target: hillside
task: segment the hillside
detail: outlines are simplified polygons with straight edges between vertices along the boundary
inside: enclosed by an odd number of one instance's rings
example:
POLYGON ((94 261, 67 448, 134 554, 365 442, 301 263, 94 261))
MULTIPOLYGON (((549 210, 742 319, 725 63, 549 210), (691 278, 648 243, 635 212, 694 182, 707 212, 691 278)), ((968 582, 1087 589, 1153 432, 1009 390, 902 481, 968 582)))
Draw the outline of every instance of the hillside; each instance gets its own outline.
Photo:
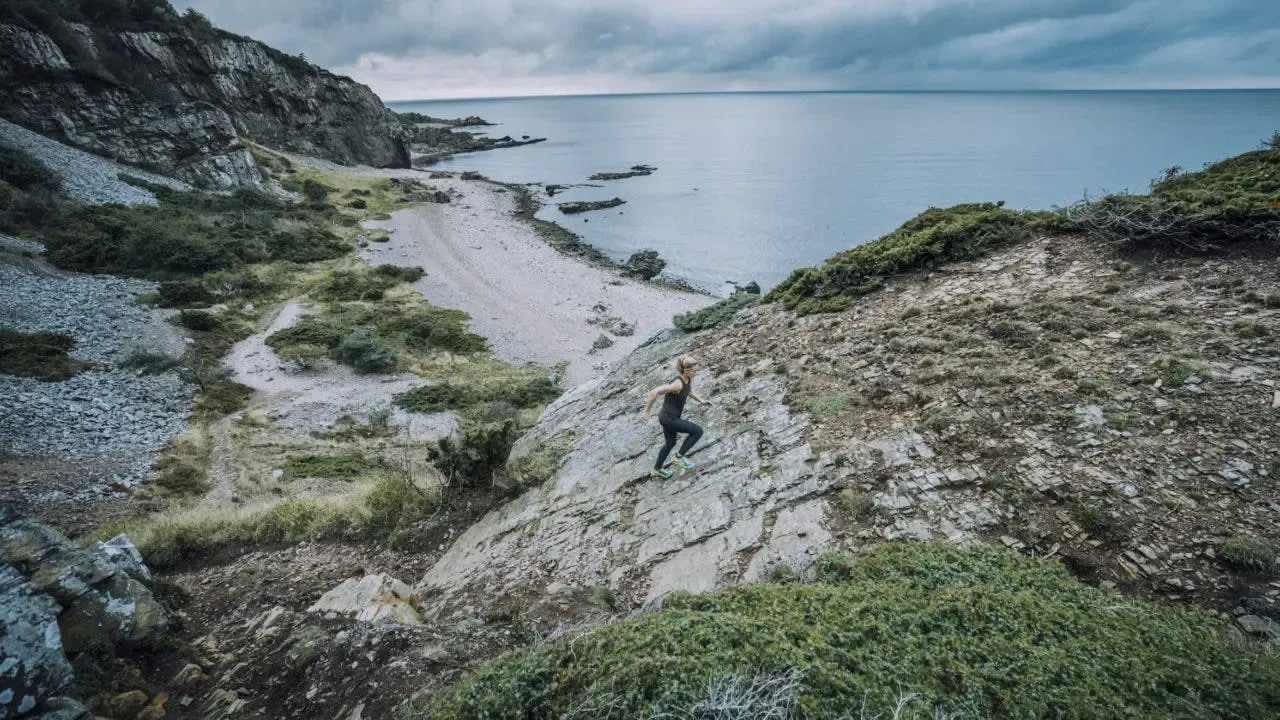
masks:
POLYGON ((177 14, 166 0, 126 1, 42 0, 5 3, 0 9, 0 116, 58 140, 129 164, 175 176, 202 187, 224 189, 257 184, 262 180, 252 157, 239 138, 349 164, 358 163, 379 167, 408 167, 407 133, 392 112, 366 87, 250 39, 219 30, 197 13, 177 14))
MULTIPOLYGON (((355 170, 250 146, 272 192, 210 194, 120 175, 107 160, 27 137, 39 156, 5 155, 0 174, 1 257, 7 307, 0 343, 0 434, 16 451, 0 456, 2 529, 5 651, 33 659, 19 670, 43 717, 118 718, 336 717, 340 718, 927 717, 1275 717, 1280 582, 1280 144, 1156 183, 1148 195, 1107 197, 1060 212, 1014 212, 995 202, 930 209, 887 236, 795 273, 761 302, 745 294, 685 315, 643 342, 618 306, 575 309, 591 334, 636 349, 592 380, 561 393, 561 369, 503 361, 463 313, 428 301, 431 279, 384 224, 397 213, 417 213, 455 234, 488 213, 506 222, 499 246, 542 242, 508 187, 449 173, 355 170), (707 429, 692 468, 660 481, 647 476, 660 433, 637 418, 646 390, 669 380, 676 355, 699 357, 698 389, 715 404, 687 412, 707 429)), ((600 277, 601 287, 640 281, 600 277)))

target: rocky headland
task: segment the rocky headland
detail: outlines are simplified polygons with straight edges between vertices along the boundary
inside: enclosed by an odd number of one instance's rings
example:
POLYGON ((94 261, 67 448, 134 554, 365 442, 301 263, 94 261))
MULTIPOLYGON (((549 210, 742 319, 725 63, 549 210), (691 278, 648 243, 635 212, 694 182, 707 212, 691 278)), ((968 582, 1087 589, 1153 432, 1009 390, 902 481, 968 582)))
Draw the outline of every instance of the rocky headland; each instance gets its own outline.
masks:
MULTIPOLYGON (((995 202, 930 209, 884 237, 797 272, 767 294, 740 291, 721 301, 656 286, 664 263, 650 250, 616 266, 563 228, 538 218, 535 191, 460 174, 387 167, 399 119, 368 146, 347 136, 381 122, 382 110, 315 132, 305 103, 288 107, 305 156, 284 140, 204 146, 191 163, 159 164, 110 149, 133 134, 145 148, 156 125, 76 138, 75 96, 95 76, 147 119, 146 94, 125 92, 111 53, 145 51, 157 68, 206 68, 185 50, 250 58, 274 93, 307 81, 363 96, 341 80, 170 11, 81 33, 74 19, 19 3, 0 14, 11 40, 0 56, 67 61, 22 86, 69 122, 44 133, 0 122, 0 503, 0 717, 48 720, 277 717, 393 718, 870 717, 1276 717, 1280 627, 1280 245, 1280 143, 1155 183, 1150 194, 1108 196, 1059 212, 1012 211, 995 202), (699 358, 698 391, 713 403, 686 413, 707 430, 689 469, 660 480, 648 475, 661 433, 639 417, 645 391, 671 380, 674 356, 699 358), (260 191, 214 195, 191 187, 240 176, 260 191), (70 35, 91 39, 96 54, 72 64, 70 35), (229 153, 250 163, 259 179, 236 175, 229 153)), ((168 77, 185 93, 203 84, 202 70, 168 77)), ((219 127, 250 120, 210 100, 219 127)))

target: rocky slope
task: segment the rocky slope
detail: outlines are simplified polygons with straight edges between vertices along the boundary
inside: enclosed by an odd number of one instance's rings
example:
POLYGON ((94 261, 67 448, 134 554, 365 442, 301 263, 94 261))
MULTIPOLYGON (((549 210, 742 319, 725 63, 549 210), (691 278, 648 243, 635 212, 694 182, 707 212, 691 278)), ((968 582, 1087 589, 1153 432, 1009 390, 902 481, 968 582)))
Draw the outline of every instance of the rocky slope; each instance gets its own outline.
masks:
POLYGON ((169 174, 204 187, 223 190, 262 182, 249 151, 237 142, 237 137, 351 164, 408 167, 409 161, 405 132, 399 121, 367 87, 246 38, 217 30, 195 13, 180 18, 164 0, 126 5, 118 13, 82 14, 78 3, 17 4, 0 12, 0 112, 7 119, 67 143, 116 160, 169 174))
POLYGON ((675 589, 706 590, 806 570, 821 551, 854 551, 897 538, 1001 543, 1041 555, 1057 555, 1086 579, 1209 606, 1276 612, 1275 553, 1280 465, 1280 309, 1271 258, 1137 260, 1077 237, 1041 237, 976 261, 898 278, 842 313, 798 317, 773 305, 745 311, 728 327, 693 335, 661 335, 599 380, 567 393, 517 446, 514 457, 551 452, 564 461, 554 478, 494 511, 468 530, 427 574, 420 587, 436 611, 465 608, 486 598, 540 593, 550 586, 611 586, 630 607, 656 601, 675 589), (690 413, 707 431, 694 468, 665 481, 645 477, 660 439, 657 429, 637 423, 644 391, 670 378, 672 357, 696 353, 706 369, 697 386, 717 404, 690 413))

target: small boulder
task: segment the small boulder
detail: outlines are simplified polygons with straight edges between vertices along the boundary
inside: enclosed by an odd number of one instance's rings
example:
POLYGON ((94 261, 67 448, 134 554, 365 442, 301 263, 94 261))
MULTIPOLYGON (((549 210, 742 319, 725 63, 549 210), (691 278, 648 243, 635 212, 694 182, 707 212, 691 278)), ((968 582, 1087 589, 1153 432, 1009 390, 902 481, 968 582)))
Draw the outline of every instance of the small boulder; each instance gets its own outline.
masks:
POLYGON ((656 277, 665 269, 666 263, 655 250, 644 250, 632 254, 624 265, 624 272, 629 275, 647 280, 656 277))
POLYGON ((592 350, 601 350, 609 348, 614 344, 611 338, 607 335, 602 333, 598 337, 593 343, 592 346, 592 350))
POLYGON ((384 621, 412 625, 422 624, 417 608, 417 598, 411 587, 385 573, 347 580, 323 595, 308 611, 319 613, 333 613, 354 618, 359 621, 374 622, 384 621))

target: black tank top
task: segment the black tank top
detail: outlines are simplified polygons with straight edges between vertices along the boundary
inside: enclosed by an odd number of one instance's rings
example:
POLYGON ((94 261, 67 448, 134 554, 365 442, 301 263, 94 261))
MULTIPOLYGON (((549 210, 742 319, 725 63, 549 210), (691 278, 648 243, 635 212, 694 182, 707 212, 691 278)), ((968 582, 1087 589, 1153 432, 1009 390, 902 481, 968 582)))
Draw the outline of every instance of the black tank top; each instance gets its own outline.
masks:
POLYGON ((691 382, 685 381, 681 378, 678 378, 682 385, 681 391, 677 393, 669 393, 664 396, 664 402, 659 414, 659 420, 677 420, 681 418, 684 406, 687 398, 691 390, 691 382))

